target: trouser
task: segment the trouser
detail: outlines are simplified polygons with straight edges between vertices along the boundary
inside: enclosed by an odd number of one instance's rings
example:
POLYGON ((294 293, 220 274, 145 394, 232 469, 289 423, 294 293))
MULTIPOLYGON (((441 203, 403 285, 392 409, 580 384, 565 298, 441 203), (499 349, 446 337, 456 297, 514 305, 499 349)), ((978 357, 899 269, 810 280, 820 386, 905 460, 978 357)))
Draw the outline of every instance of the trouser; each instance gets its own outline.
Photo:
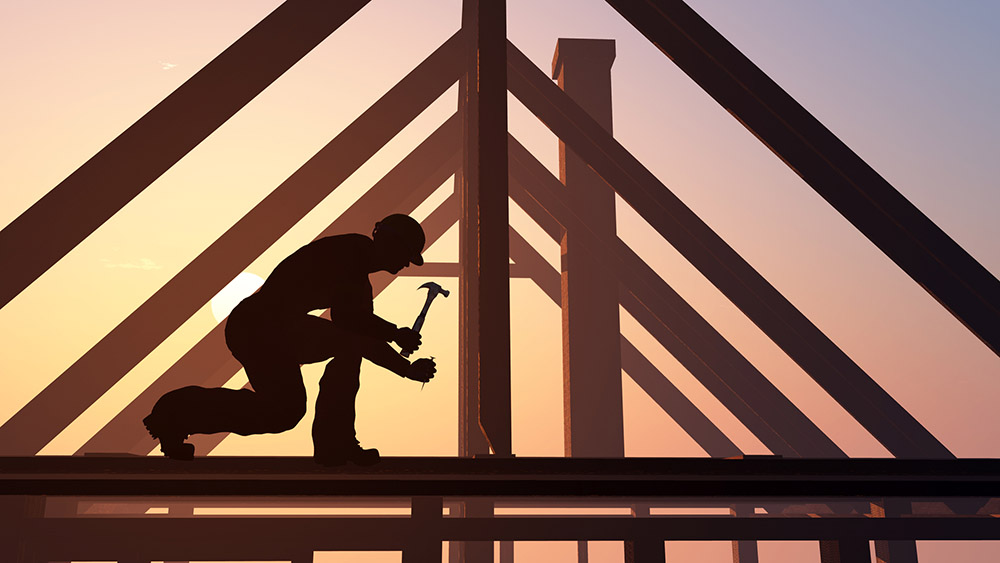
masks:
MULTIPOLYGON (((306 394, 300 370, 297 365, 292 368, 288 366, 265 366, 261 369, 248 369, 247 374, 253 389, 232 389, 189 386, 168 393, 159 402, 157 408, 166 411, 168 417, 186 434, 206 434, 225 432, 246 435, 283 432, 294 428, 306 413, 306 394)), ((315 450, 322 451, 352 446, 357 443, 355 436, 356 396, 360 386, 361 355, 342 354, 331 359, 325 369, 316 403, 312 432, 315 450)))
POLYGON ((360 364, 363 357, 384 358, 386 353, 396 354, 387 343, 371 337, 350 332, 325 319, 308 315, 281 317, 264 315, 247 308, 238 307, 230 316, 226 329, 226 341, 234 356, 243 364, 252 389, 237 390, 191 386, 172 391, 161 398, 154 410, 186 434, 228 432, 244 435, 283 432, 296 426, 306 412, 306 393, 299 364, 330 359, 321 378, 312 433, 316 451, 355 446, 355 400, 359 387, 360 364))

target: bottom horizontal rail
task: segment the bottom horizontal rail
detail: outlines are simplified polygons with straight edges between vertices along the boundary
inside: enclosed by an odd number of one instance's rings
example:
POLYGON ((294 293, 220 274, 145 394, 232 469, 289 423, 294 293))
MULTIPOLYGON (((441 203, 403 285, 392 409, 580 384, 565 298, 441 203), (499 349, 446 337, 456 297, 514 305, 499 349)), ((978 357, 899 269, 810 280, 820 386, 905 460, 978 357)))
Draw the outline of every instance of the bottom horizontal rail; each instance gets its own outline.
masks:
POLYGON ((444 518, 425 520, 405 518, 141 518, 35 518, 22 522, 23 538, 49 560, 116 559, 121 553, 142 554, 156 560, 223 559, 287 559, 289 553, 300 553, 304 547, 315 551, 334 550, 401 550, 418 543, 441 541, 517 541, 618 540, 651 541, 688 540, 993 540, 1000 539, 1000 517, 920 517, 898 518, 837 517, 814 518, 722 517, 717 516, 633 518, 581 517, 444 518))

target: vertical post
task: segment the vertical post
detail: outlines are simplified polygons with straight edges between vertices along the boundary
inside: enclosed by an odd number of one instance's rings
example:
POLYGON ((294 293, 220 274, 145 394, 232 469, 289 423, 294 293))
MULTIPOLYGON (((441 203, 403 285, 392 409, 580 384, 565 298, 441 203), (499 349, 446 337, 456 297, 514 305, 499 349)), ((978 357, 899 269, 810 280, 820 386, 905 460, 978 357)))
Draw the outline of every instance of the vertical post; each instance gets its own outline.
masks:
MULTIPOLYGON (((494 543, 490 541, 449 541, 449 563, 494 563, 494 543)), ((452 513, 450 517, 471 518, 494 518, 494 502, 490 499, 473 498, 458 504, 458 513, 452 513)))
POLYGON ((404 548, 402 556, 402 563, 419 563, 440 562, 442 558, 441 524, 443 508, 443 497, 413 497, 411 501, 411 519, 419 530, 419 539, 414 540, 404 548))
POLYGON ((469 45, 468 76, 466 91, 464 133, 465 146, 463 167, 460 257, 462 276, 460 286, 463 293, 460 327, 462 343, 461 361, 469 364, 466 369, 472 371, 474 364, 478 377, 479 423, 493 452, 500 456, 511 456, 509 252, 506 56, 506 4, 504 0, 463 0, 463 25, 469 45))
POLYGON ((660 541, 638 540, 636 541, 625 541, 625 563, 665 563, 665 553, 664 542, 660 541))
MULTIPOLYGON (((646 538, 638 539, 624 541, 624 563, 665 563, 665 541, 646 538)), ((648 518, 650 515, 650 506, 647 504, 633 504, 631 508, 632 516, 638 518, 648 518)))
MULTIPOLYGON (((464 563, 494 563, 494 541, 469 541, 463 542, 464 546, 464 563)), ((494 517, 494 502, 489 499, 475 499, 466 502, 465 517, 472 518, 490 518, 494 517)))
POLYGON ((871 563, 871 552, 869 542, 863 539, 853 539, 831 540, 820 540, 820 557, 821 563, 871 563))
MULTIPOLYGON (((462 211, 460 217, 460 253, 462 266, 459 272, 459 308, 461 312, 459 320, 459 401, 458 456, 463 457, 472 457, 489 453, 489 445, 479 426, 479 390, 478 339, 474 337, 473 328, 478 326, 478 286, 476 282, 477 270, 472 267, 464 267, 473 260, 468 247, 475 242, 475 224, 470 224, 473 218, 465 212, 475 203, 469 201, 469 193, 465 183, 465 170, 460 168, 455 174, 455 190, 462 202, 462 211)), ((462 121, 465 140, 463 147, 463 166, 468 165, 469 156, 468 129, 464 123, 468 120, 469 78, 467 73, 459 81, 458 113, 462 121)), ((461 541, 455 549, 461 550, 461 541)), ((458 509, 464 512, 464 504, 458 509)))
MULTIPOLYGON (((758 563, 758 549, 757 542, 752 540, 732 540, 733 563, 758 563)), ((753 517, 755 513, 754 506, 747 504, 736 504, 730 507, 730 512, 732 516, 739 517, 753 517)))
MULTIPOLYGON (((81 502, 76 498, 72 497, 64 498, 57 497, 55 498, 46 498, 43 510, 45 518, 70 518, 77 517, 82 511, 81 502)), ((51 561, 48 563, 72 563, 71 561, 65 560, 59 560, 55 561, 51 561)), ((0 552, 4 552, 1 547, 0 552)))
MULTIPOLYGON (((194 504, 186 503, 175 503, 168 506, 168 513, 171 517, 180 518, 189 518, 194 517, 194 504)), ((168 560, 163 563, 190 563, 190 560, 168 560)), ((296 554, 298 558, 292 560, 292 563, 299 563, 303 561, 302 554, 296 554)), ((311 561, 312 556, 312 552, 310 550, 309 555, 311 561)))
MULTIPOLYGON (((458 112, 463 122, 463 166, 455 175, 455 187, 461 202, 460 220, 459 321, 459 408, 458 456, 463 457, 472 457, 489 453, 490 447, 479 425, 479 311, 478 307, 480 290, 478 282, 477 255, 478 226, 473 212, 478 204, 478 194, 469 188, 467 170, 471 163, 473 148, 470 132, 470 101, 476 94, 470 91, 470 83, 475 84, 476 75, 470 62, 466 74, 460 78, 458 112)), ((493 562, 492 546, 487 549, 479 542, 451 541, 449 545, 449 563, 482 563, 493 562)), ((451 516, 464 517, 476 511, 475 501, 462 501, 456 507, 459 513, 451 516)), ((468 9, 463 9, 463 21, 467 38, 471 34, 467 25, 468 9)))
POLYGON ((509 540, 499 541, 499 563, 514 563, 514 542, 509 540))
MULTIPOLYGON (((879 540, 875 539, 875 556, 876 563, 917 563, 918 560, 915 541, 909 540, 879 540)), ((898 517, 904 514, 912 514, 912 503, 902 499, 894 499, 890 498, 871 503, 871 514, 873 518, 898 517)))
POLYGON ((5 496, 0 499, 0 552, 5 553, 5 561, 10 561, 14 563, 35 563, 38 559, 38 546, 32 544, 31 539, 32 535, 27 533, 27 529, 32 521, 44 517, 46 499, 42 496, 5 496))
MULTIPOLYGON (((624 457, 624 448, 618 284, 610 265, 601 263, 589 249, 595 236, 608 242, 616 239, 615 191, 560 139, 559 146, 561 180, 565 184, 574 212, 590 230, 567 229, 561 242, 565 443, 566 455, 578 457, 624 457)), ((553 76, 564 91, 610 133, 612 132, 611 67, 615 57, 615 42, 611 40, 577 39, 558 39, 553 62, 553 76)))

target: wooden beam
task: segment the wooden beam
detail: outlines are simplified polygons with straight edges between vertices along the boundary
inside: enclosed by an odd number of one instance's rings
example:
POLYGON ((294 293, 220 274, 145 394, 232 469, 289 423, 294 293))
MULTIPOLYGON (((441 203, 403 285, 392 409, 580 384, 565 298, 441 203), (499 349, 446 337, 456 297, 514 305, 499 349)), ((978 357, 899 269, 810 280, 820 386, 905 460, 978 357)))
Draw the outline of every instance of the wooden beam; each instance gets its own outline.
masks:
POLYGON ((948 458, 954 456, 944 446, 710 228, 582 109, 557 87, 514 46, 509 43, 510 89, 519 100, 584 159, 655 229, 758 326, 895 456, 919 458, 948 458))
MULTIPOLYGON (((410 213, 439 187, 459 166, 459 144, 460 125, 458 115, 450 118, 319 234, 316 238, 351 232, 369 233, 376 220, 391 213, 410 213)), ((148 414, 156 400, 166 392, 185 385, 220 386, 226 383, 241 367, 228 350, 224 336, 225 322, 222 321, 112 419, 78 450, 77 455, 92 452, 126 452, 144 455, 153 449, 155 445, 138 421, 148 414)))
MULTIPOLYGON (((468 136, 470 132, 468 126, 464 121, 468 118, 470 96, 471 54, 466 73, 460 78, 458 106, 458 112, 463 120, 463 165, 455 175, 455 192, 464 198, 459 221, 459 295, 458 414, 457 451, 459 456, 466 457, 489 454, 490 446, 479 424, 479 374, 478 351, 478 302, 479 288, 474 278, 479 273, 470 265, 475 253, 472 247, 477 233, 470 208, 474 201, 473 194, 468 188, 464 167, 470 164, 468 136)), ((466 545, 459 542, 453 548, 457 559, 451 563, 479 563, 477 557, 484 561, 488 559, 484 550, 480 555, 466 556, 466 545)))
POLYGON ((733 457, 742 453, 738 447, 709 419, 668 379, 623 336, 621 336, 622 362, 624 370, 657 405, 681 427, 710 457, 733 457))
MULTIPOLYGON (((737 499, 782 498, 824 499, 838 497, 849 500, 895 497, 1000 497, 1000 460, 796 459, 630 458, 626 459, 576 458, 384 458, 375 468, 317 466, 311 457, 282 458, 210 457, 183 462, 157 457, 39 457, 0 457, 0 495, 113 496, 205 495, 212 496, 379 496, 571 497, 586 494, 591 497, 692 498, 705 497, 737 499)), ((900 521, 916 522, 924 518, 900 517, 900 521)), ((872 536, 881 539, 898 539, 892 536, 872 536)))
MULTIPOLYGON (((737 540, 732 542, 733 563, 759 563, 758 550, 757 542, 749 540, 737 540)), ((730 508, 730 515, 737 517, 755 517, 755 509, 753 505, 745 503, 734 504, 730 508)))
POLYGON ((608 0, 609 4, 706 91, 901 268, 996 353, 1000 355, 1000 282, 986 269, 742 53, 681 0, 608 0))
MULTIPOLYGON (((624 457, 624 442, 619 316, 616 275, 595 253, 588 251, 594 237, 608 241, 616 238, 615 192, 577 155, 559 139, 560 175, 566 200, 589 229, 582 231, 568 226, 561 241, 564 437, 565 455, 589 457, 624 457)), ((558 39, 553 62, 553 76, 562 90, 582 107, 610 134, 612 129, 611 67, 615 57, 614 40, 558 39)))
POLYGON ((511 456, 510 369, 510 310, 508 248, 507 127, 507 91, 506 2, 502 0, 464 0, 463 5, 463 27, 469 42, 465 99, 466 156, 463 167, 461 237, 460 248, 463 271, 461 282, 460 344, 462 348, 460 362, 479 367, 473 376, 478 377, 478 421, 494 454, 502 456, 511 456))
POLYGON ((350 550, 401 550, 421 541, 426 532, 437 532, 447 541, 571 541, 575 540, 655 542, 672 541, 722 541, 737 540, 792 541, 816 540, 837 535, 853 539, 840 541, 854 548, 842 563, 858 563, 870 544, 864 538, 871 536, 923 540, 994 540, 1000 538, 1000 518, 944 518, 932 517, 916 519, 816 518, 735 518, 726 516, 629 518, 617 517, 561 517, 443 518, 431 529, 427 523, 403 517, 341 518, 268 517, 162 518, 55 518, 34 520, 25 532, 25 542, 37 547, 44 559, 107 560, 124 551, 162 560, 180 559, 221 560, 245 559, 262 560, 285 560, 305 545, 317 551, 350 550))
POLYGON ((260 254, 347 178, 456 81, 460 72, 463 38, 456 34, 438 49, 203 252, 34 398, 0 428, 0 455, 24 455, 36 453, 112 386, 260 254))
MULTIPOLYGON (((461 264, 457 263, 434 263, 427 262, 418 270, 405 270, 398 273, 397 276, 402 277, 411 277, 458 278, 461 270, 461 264)), ((532 274, 528 269, 515 263, 510 265, 510 278, 531 278, 532 274)))
POLYGON ((821 563, 871 563, 870 547, 869 541, 865 539, 853 539, 822 540, 819 542, 820 546, 820 559, 821 563))
POLYGON ((0 548, 7 558, 14 563, 35 563, 39 560, 38 553, 38 545, 27 538, 27 531, 33 521, 44 516, 45 512, 45 498, 39 496, 13 495, 0 497, 0 548))
POLYGON ((662 540, 651 539, 653 540, 625 540, 624 545, 625 554, 624 559, 625 563, 665 563, 665 546, 662 540))
POLYGON ((288 0, 281 5, 0 232, 0 263, 4 264, 4 274, 0 279, 0 308, 6 304, 179 160, 369 2, 365 0, 330 2, 323 0, 288 0))
POLYGON ((530 277, 540 289, 558 306, 561 301, 560 273, 551 266, 512 226, 509 233, 510 241, 510 256, 514 263, 511 267, 512 277, 530 277))
MULTIPOLYGON (((741 454, 739 448, 635 348, 628 339, 620 335, 621 362, 625 372, 694 440, 712 457, 729 457, 741 454)), ((521 269, 558 305, 561 298, 559 273, 550 265, 512 228, 510 235, 511 245, 511 257, 515 263, 511 270, 521 269)))
MULTIPOLYGON (((916 544, 912 541, 896 541, 877 539, 874 543, 876 563, 917 563, 918 557, 916 544)), ((870 504, 870 513, 873 518, 898 517, 914 514, 913 503, 904 499, 880 499, 870 504)))
MULTIPOLYGON (((396 511, 410 507, 410 497, 377 497, 267 496, 262 495, 249 497, 225 496, 158 496, 154 497, 74 496, 46 497, 44 516, 49 517, 84 515, 93 516, 121 514, 143 514, 151 507, 174 508, 190 512, 195 508, 240 509, 255 508, 282 508, 312 510, 323 508, 352 509, 392 509, 396 511)), ((577 496, 579 497, 501 498, 493 500, 495 508, 512 512, 522 510, 572 508, 575 512, 604 511, 610 508, 621 509, 623 515, 636 507, 685 509, 690 508, 720 508, 719 515, 733 506, 732 499, 716 498, 617 498, 577 496)), ((767 516, 821 517, 869 514, 871 499, 855 501, 845 499, 803 502, 785 499, 764 504, 744 503, 763 507, 767 516)), ((976 516, 976 513, 957 513, 949 509, 944 502, 917 499, 920 509, 912 514, 919 516, 976 516)), ((444 505, 455 510, 462 501, 448 499, 444 505)), ((988 511, 978 515, 995 513, 988 511)), ((973 497, 961 497, 966 500, 973 497)))
MULTIPOLYGON (((752 432, 774 453, 788 456, 827 457, 844 457, 843 452, 677 293, 616 236, 611 243, 592 235, 589 247, 607 267, 615 269, 621 282, 620 301, 627 310, 752 432)), ((533 156, 512 138, 510 147, 513 174, 512 195, 516 201, 535 200, 538 207, 565 225, 576 225, 577 232, 587 232, 588 225, 569 204, 559 183, 533 156), (522 186, 532 186, 522 194, 522 186)), ((522 208, 539 211, 526 202, 522 208)))
POLYGON ((413 497, 411 508, 411 521, 422 530, 419 538, 414 538, 403 548, 402 563, 438 563, 442 557, 442 541, 438 533, 443 515, 443 503, 441 497, 413 497))

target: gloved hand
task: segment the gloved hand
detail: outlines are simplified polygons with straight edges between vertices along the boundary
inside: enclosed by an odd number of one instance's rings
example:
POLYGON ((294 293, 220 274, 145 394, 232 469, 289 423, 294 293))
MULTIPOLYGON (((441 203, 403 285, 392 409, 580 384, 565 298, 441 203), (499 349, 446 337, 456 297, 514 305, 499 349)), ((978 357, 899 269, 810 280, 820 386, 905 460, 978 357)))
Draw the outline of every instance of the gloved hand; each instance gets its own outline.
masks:
POLYGON ((412 362, 403 376, 405 378, 425 383, 432 379, 436 371, 436 366, 433 358, 421 358, 412 362))
POLYGON ((398 328, 392 340, 399 345, 403 352, 403 355, 406 356, 418 349, 421 343, 421 338, 419 333, 409 328, 404 327, 402 328, 398 328))

